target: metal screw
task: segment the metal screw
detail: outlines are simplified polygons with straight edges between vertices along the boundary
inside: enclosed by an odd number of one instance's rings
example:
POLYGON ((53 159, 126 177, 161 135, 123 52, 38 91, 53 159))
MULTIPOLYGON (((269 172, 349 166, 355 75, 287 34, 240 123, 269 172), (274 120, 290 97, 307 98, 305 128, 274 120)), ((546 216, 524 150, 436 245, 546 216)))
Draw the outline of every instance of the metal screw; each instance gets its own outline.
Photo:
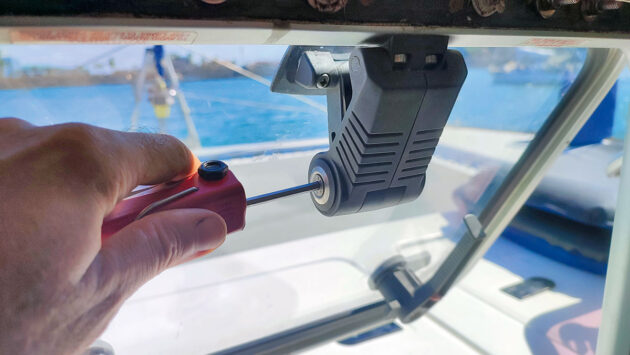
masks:
POLYGON ((600 2, 599 1, 598 8, 603 11, 608 10, 618 10, 621 6, 621 2, 614 0, 604 0, 600 2))
POLYGON ((327 88, 330 82, 330 76, 327 74, 323 74, 318 77, 317 82, 316 84, 317 88, 327 88))
POLYGON ((319 182, 319 188, 311 191, 312 198, 320 205, 325 205, 331 197, 330 185, 329 178, 325 170, 320 166, 315 166, 311 171, 309 178, 309 183, 319 182))
POLYGON ((344 8, 347 4, 348 0, 308 0, 309 5, 314 8, 321 12, 325 12, 332 13, 336 12, 344 8))
POLYGON ((597 16, 600 12, 610 10, 617 10, 622 6, 622 2, 614 0, 583 0, 581 8, 583 17, 587 22, 593 21, 597 16))
POLYGON ((558 7, 563 6, 572 5, 576 4, 580 2, 580 0, 548 0, 552 5, 553 6, 557 8, 558 7))
POLYGON ((472 0, 472 5, 474 9, 480 16, 485 17, 491 16, 495 13, 503 13, 506 7, 506 0, 472 0))
POLYGON ((598 12, 598 5, 595 0, 584 0, 581 4, 581 12, 583 17, 585 21, 590 22, 594 20, 597 16, 598 12))
POLYGON ((580 2, 580 0, 536 0, 536 6, 539 13, 545 20, 553 16, 558 8, 562 6, 574 5, 580 2))

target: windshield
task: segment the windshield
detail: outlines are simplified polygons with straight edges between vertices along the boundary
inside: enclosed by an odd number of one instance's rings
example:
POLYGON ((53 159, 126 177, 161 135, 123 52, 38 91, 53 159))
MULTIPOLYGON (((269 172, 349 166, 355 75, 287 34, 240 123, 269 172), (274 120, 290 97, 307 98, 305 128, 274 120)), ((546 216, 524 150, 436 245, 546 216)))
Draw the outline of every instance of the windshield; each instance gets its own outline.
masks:
MULTIPOLYGON (((125 305, 102 338, 123 353, 195 353, 215 351, 280 331, 379 297, 368 287, 366 278, 385 260, 395 255, 419 262, 416 273, 424 281, 432 276, 458 241, 456 232, 466 214, 479 212, 488 200, 482 197, 495 190, 579 73, 586 56, 584 49, 498 48, 452 48, 462 52, 469 72, 427 171, 426 185, 421 196, 412 202, 378 210, 328 218, 316 211, 308 195, 291 197, 248 209, 246 230, 231 235, 222 247, 208 256, 172 269, 146 285, 125 305)), ((19 117, 37 125, 80 122, 118 130, 169 133, 184 141, 201 160, 224 159, 243 185, 248 197, 306 183, 309 164, 315 153, 328 150, 329 138, 326 96, 302 96, 274 93, 269 88, 286 48, 282 46, 212 46, 0 45, 0 116, 19 117)), ((599 139, 623 137, 630 98, 630 75, 626 71, 614 89, 618 100, 608 108, 611 125, 599 139)), ((510 271, 510 266, 495 258, 489 261, 510 271)))

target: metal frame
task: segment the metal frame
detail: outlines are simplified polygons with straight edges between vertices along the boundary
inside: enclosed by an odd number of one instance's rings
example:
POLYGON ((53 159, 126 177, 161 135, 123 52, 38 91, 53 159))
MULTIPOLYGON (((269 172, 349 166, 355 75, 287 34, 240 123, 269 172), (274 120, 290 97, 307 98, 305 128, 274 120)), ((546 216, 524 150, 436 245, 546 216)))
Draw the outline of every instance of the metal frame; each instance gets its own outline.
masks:
POLYGON ((426 29, 451 28, 451 33, 480 29, 503 30, 526 32, 539 31, 554 36, 560 31, 572 34, 596 33, 604 37, 624 36, 630 31, 630 6, 623 6, 615 10, 589 10, 581 5, 599 5, 600 0, 584 0, 574 5, 560 6, 552 17, 545 19, 537 9, 536 1, 476 0, 396 0, 395 7, 390 1, 378 0, 364 0, 338 1, 345 4, 342 10, 335 12, 322 12, 315 9, 305 0, 281 0, 271 1, 249 0, 228 0, 219 5, 211 5, 199 0, 138 0, 87 2, 80 0, 50 1, 43 0, 0 2, 0 16, 7 16, 7 19, 0 19, 0 23, 5 23, 13 17, 18 25, 24 25, 27 18, 41 26, 55 17, 88 18, 90 23, 98 21, 112 25, 123 19, 133 22, 139 20, 153 19, 159 22, 171 20, 192 21, 222 21, 244 29, 249 22, 256 21, 270 25, 285 33, 294 24, 317 24, 349 26, 358 25, 377 27, 395 25, 409 29, 413 27, 426 29))
MULTIPOLYGON (((7 5, 0 5, 0 43, 110 43, 175 44, 261 44, 352 45, 364 44, 376 35, 400 33, 413 34, 440 34, 450 36, 449 46, 492 47, 539 46, 548 47, 630 48, 629 28, 621 27, 611 30, 616 21, 602 22, 593 27, 580 24, 576 29, 566 22, 549 22, 541 24, 526 14, 533 25, 528 27, 505 22, 509 17, 483 20, 473 17, 470 23, 455 21, 451 24, 414 23, 412 19, 403 23, 338 20, 339 16, 309 15, 311 19, 306 21, 293 18, 280 22, 274 20, 251 17, 232 18, 212 16, 152 16, 146 14, 133 18, 105 12, 73 12, 71 26, 66 13, 38 13, 37 6, 31 4, 33 12, 16 12, 22 16, 4 16, 7 5), (121 33, 180 34, 179 40, 127 40, 114 36, 121 33), (70 37, 19 39, 14 35, 25 30, 33 30, 39 33, 66 31, 77 36, 78 40, 70 37), (113 33, 112 40, 90 42, 82 38, 81 33, 113 33)), ((479 259, 510 221, 529 196, 548 168, 582 126, 613 84, 624 65, 622 53, 617 49, 591 49, 583 69, 570 90, 563 98, 481 214, 480 219, 487 234, 486 240, 469 264, 468 269, 479 259)), ((630 353, 630 339, 627 335, 630 328, 630 280, 627 276, 630 272, 630 221, 625 217, 630 209, 630 164, 623 167, 605 291, 602 319, 598 340, 598 354, 630 353)), ((301 349, 343 337, 369 327, 392 321, 397 315, 387 303, 380 301, 223 351, 227 353, 242 351, 253 352, 284 352, 301 349)), ((624 159, 630 161, 630 129, 624 145, 624 159)))
POLYGON ((480 214, 479 219, 486 232, 487 236, 471 265, 482 256, 508 225, 525 202, 543 177, 548 169, 562 152, 592 114, 613 85, 626 64, 623 52, 617 49, 591 49, 580 73, 569 90, 555 108, 504 181, 480 214))
POLYGON ((612 48, 630 47, 630 34, 582 32, 574 32, 559 30, 534 30, 526 31, 510 28, 501 29, 412 26, 387 23, 377 25, 352 23, 350 24, 287 22, 280 23, 256 20, 243 20, 238 22, 219 20, 198 20, 127 18, 105 18, 73 17, 71 24, 66 17, 0 17, 0 44, 16 43, 21 44, 70 44, 74 43, 151 44, 236 44, 352 46, 362 44, 376 36, 386 34, 432 34, 449 36, 449 46, 476 47, 509 47, 526 46, 549 47, 612 48), (170 39, 134 39, 133 34, 167 34, 180 35, 170 39), (48 37, 37 36, 30 38, 20 38, 17 34, 21 31, 35 31, 41 35, 67 32, 67 36, 55 35, 48 37), (109 34, 108 38, 95 39, 90 33, 109 34), (133 35, 126 39, 115 34, 133 35))
MULTIPOLYGON (((617 49, 591 49, 580 73, 571 87, 562 99, 498 189, 493 195, 480 214, 480 222, 487 235, 474 257, 469 260, 468 269, 481 257, 509 223, 531 194, 555 159, 568 145, 608 92, 625 66, 623 52, 617 49)), ((370 327, 374 327, 391 321, 397 317, 396 306, 379 301, 289 330, 275 334, 238 346, 220 351, 219 354, 254 353, 285 353, 303 349, 345 337, 370 327)), ((630 182, 625 182, 623 192, 627 192, 624 208, 630 208, 630 182)), ((625 333, 616 333, 609 335, 611 342, 619 338, 624 338, 625 333)), ((629 166, 624 168, 624 177, 630 181, 630 175, 629 166)), ((626 219, 625 229, 616 226, 617 230, 628 231, 630 224, 626 219)), ((630 251, 630 240, 625 239, 626 251, 630 251)), ((630 270, 630 262, 625 261, 624 266, 630 270)), ((625 287, 626 294, 630 294, 630 287, 625 287)), ((626 305, 625 310, 630 313, 630 306, 626 305)), ((630 160, 630 148, 626 153, 630 160)), ((608 320, 604 317, 603 324, 608 320)), ((623 297, 617 303, 624 301, 623 297)))
POLYGON ((343 312, 297 327, 266 337, 214 353, 217 354, 287 354, 312 347, 359 332, 377 327, 393 321, 396 317, 396 313, 385 300, 374 303, 343 312))
MULTIPOLYGON (((602 309, 602 317, 598 334, 597 345, 597 354, 602 355, 630 354, 630 293, 630 220, 629 216, 630 212, 630 164, 622 164, 620 182, 608 264, 602 309)), ((630 129, 627 129, 624 143, 623 162, 630 162, 630 129)), ((628 127, 630 127, 630 114, 627 118, 628 127)))

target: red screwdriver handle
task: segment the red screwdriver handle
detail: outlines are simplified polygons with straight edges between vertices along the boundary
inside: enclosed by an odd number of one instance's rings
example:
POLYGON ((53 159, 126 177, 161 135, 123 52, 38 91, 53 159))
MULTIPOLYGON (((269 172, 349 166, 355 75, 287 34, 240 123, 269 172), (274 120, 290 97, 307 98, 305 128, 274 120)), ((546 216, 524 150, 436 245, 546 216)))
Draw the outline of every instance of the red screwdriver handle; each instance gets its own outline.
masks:
POLYGON ((120 201, 109 215, 104 219, 102 227, 102 239, 106 239, 130 223, 149 214, 161 211, 186 208, 204 208, 218 213, 225 221, 228 233, 244 229, 245 222, 246 199, 243 186, 223 162, 211 161, 202 164, 197 173, 183 180, 173 183, 157 185, 120 201))

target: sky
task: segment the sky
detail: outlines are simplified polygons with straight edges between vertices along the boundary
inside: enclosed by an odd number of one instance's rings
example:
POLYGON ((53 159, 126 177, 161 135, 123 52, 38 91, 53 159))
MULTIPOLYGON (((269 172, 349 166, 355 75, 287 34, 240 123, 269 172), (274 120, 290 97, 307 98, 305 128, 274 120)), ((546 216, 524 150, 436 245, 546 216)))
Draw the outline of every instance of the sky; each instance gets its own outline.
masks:
MULTIPOLYGON (((97 58, 103 58, 96 63, 107 64, 109 58, 114 58, 116 69, 131 69, 138 68, 141 64, 146 45, 91 45, 80 44, 76 45, 0 45, 0 57, 11 58, 21 67, 30 66, 45 66, 63 68, 74 68, 82 65, 97 58), (106 56, 102 55, 115 52, 106 56)), ((209 59, 215 58, 234 62, 239 65, 243 65, 258 61, 280 61, 287 46, 265 45, 174 45, 165 47, 166 52, 181 55, 193 54, 193 61, 200 62, 203 56, 209 59)))

